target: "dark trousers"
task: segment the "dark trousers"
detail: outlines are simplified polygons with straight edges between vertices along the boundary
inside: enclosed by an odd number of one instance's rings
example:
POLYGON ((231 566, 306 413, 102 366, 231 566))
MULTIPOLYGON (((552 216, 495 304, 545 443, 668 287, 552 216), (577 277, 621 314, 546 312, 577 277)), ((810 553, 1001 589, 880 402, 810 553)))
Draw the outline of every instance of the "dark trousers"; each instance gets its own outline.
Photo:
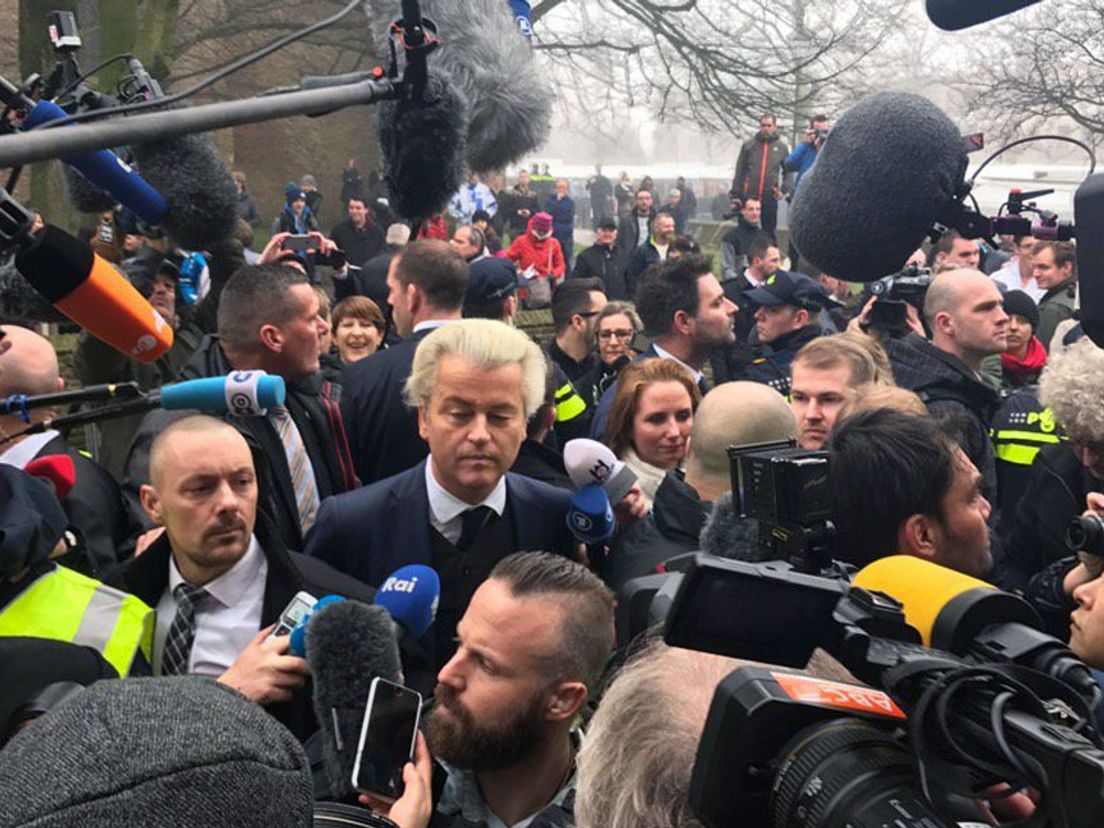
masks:
POLYGON ((769 193, 764 193, 761 202, 761 228, 770 235, 772 239, 776 239, 776 233, 778 217, 778 204, 776 199, 769 193))
POLYGON ((563 235, 553 235, 560 244, 565 262, 565 279, 571 278, 574 253, 574 243, 573 234, 567 234, 563 235))

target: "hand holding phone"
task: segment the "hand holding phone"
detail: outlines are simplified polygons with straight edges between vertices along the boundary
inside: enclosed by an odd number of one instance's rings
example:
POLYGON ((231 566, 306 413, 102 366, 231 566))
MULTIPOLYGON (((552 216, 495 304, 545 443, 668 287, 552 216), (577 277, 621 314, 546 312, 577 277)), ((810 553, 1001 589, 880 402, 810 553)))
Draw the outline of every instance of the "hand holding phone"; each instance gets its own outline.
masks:
POLYGON ((311 248, 311 240, 309 235, 305 234, 289 234, 283 242, 283 249, 299 252, 305 251, 311 248))
POLYGON ((352 786, 358 791, 385 802, 393 802, 401 797, 404 791, 404 767, 413 759, 422 699, 420 693, 376 676, 372 682, 363 720, 352 777, 352 786))
POLYGON ((433 814, 432 790, 432 761, 424 735, 417 733, 414 762, 405 764, 403 771, 404 791, 399 799, 391 803, 370 795, 361 794, 358 801, 390 819, 401 828, 426 828, 433 814))
POLYGON ((308 592, 300 591, 292 599, 280 614, 279 620, 266 640, 288 635, 295 627, 313 608, 317 602, 316 598, 308 592))

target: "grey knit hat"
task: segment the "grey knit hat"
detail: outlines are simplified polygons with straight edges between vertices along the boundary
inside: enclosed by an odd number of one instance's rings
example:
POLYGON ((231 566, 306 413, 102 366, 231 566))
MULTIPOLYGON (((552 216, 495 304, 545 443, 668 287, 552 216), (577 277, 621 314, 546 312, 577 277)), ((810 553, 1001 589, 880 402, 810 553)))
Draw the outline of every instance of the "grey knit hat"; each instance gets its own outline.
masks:
POLYGON ((260 707, 224 685, 196 676, 101 681, 53 710, 14 737, 0 755, 0 828, 111 827, 140 825, 149 828, 305 828, 312 823, 312 783, 306 756, 295 737, 260 707))

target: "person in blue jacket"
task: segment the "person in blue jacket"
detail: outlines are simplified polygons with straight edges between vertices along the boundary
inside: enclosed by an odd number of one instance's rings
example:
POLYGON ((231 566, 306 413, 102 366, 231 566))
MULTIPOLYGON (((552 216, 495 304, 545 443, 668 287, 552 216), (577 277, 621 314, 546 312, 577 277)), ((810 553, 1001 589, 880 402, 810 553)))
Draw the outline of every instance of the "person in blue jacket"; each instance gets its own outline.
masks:
POLYGON ((555 192, 550 196, 545 209, 553 218, 553 237, 559 242, 562 249, 565 265, 565 278, 571 278, 574 252, 574 234, 575 204, 569 193, 569 182, 562 178, 555 182, 555 192))

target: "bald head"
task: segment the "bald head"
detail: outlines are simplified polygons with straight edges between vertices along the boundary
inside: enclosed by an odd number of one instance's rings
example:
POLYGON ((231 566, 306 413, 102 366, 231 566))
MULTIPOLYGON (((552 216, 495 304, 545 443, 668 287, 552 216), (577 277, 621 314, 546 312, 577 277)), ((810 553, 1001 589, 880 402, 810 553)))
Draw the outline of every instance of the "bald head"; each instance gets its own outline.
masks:
POLYGON ((44 337, 28 329, 5 324, 6 339, 11 343, 10 349, 0 355, 0 397, 15 394, 26 394, 30 396, 58 392, 63 385, 59 375, 59 365, 57 355, 51 343, 44 337))
POLYGON ((923 312, 929 326, 934 328, 934 319, 938 313, 955 313, 962 305, 965 294, 980 287, 993 286, 992 280, 978 269, 960 268, 942 272, 935 276, 930 285, 926 294, 923 312))
POLYGON ((728 456, 726 450, 728 446, 789 439, 796 436, 796 422, 788 404, 783 396, 765 384, 750 382, 729 382, 718 386, 706 394, 695 413, 690 446, 690 453, 686 463, 687 481, 707 500, 731 488, 728 456))
POLYGON ((151 445, 149 457, 149 479, 155 488, 162 484, 169 469, 177 469, 189 465, 188 458, 203 446, 219 445, 232 446, 239 455, 244 448, 244 455, 251 459, 251 453, 245 440, 237 430, 223 420, 207 415, 196 414, 177 420, 160 432, 151 445))
POLYGON ((938 348, 957 357, 973 370, 978 371, 983 358, 988 355, 1002 352, 1006 349, 1008 316, 1003 309, 1003 298, 996 284, 982 272, 972 269, 957 269, 938 274, 929 286, 925 301, 924 312, 932 338, 932 343, 938 348))

